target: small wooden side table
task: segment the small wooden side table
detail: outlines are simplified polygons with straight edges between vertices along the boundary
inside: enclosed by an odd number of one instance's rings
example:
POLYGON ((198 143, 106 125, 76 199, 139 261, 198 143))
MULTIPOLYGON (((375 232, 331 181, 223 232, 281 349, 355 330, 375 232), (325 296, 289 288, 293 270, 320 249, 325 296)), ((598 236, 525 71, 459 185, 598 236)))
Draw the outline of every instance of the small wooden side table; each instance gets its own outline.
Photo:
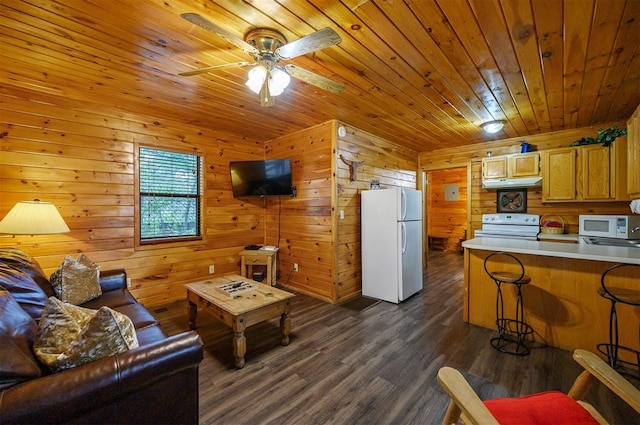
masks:
POLYGON ((277 284, 276 263, 277 251, 259 250, 242 250, 239 254, 241 258, 241 276, 251 279, 253 278, 253 266, 256 265, 266 266, 266 273, 264 283, 274 286, 277 284))

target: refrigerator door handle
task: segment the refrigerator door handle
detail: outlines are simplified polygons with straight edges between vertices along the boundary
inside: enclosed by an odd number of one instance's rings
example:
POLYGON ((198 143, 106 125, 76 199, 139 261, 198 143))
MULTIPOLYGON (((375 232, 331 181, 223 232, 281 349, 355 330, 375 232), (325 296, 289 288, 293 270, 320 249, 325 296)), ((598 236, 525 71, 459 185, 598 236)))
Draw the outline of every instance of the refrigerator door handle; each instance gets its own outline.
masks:
POLYGON ((400 191, 400 208, 401 206, 400 215, 400 221, 404 221, 406 217, 407 211, 407 200, 405 194, 405 192, 402 188, 400 191))
POLYGON ((406 224, 403 222, 401 222, 401 245, 402 243, 401 250, 402 254, 404 255, 407 249, 407 245, 406 228, 406 224))

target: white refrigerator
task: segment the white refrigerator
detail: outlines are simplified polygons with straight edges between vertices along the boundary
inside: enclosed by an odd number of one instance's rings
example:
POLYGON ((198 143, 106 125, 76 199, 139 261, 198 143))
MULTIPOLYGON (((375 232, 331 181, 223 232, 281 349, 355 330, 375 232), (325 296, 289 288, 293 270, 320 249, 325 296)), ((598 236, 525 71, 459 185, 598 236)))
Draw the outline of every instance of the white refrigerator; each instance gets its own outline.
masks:
POLYGON ((422 252, 422 196, 419 190, 394 188, 392 189, 370 190, 362 191, 361 202, 362 283, 362 295, 395 303, 402 302, 423 288, 422 252))

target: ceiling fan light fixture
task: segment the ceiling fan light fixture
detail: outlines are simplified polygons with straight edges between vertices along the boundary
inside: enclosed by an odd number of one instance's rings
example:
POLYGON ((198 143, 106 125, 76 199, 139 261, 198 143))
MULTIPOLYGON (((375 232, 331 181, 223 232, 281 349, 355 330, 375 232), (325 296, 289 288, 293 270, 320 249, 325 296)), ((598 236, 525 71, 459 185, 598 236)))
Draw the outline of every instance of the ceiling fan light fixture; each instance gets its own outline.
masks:
POLYGON ((269 91, 271 96, 277 96, 283 93, 284 89, 288 86, 290 82, 290 78, 289 74, 282 70, 276 67, 271 70, 269 78, 269 91))
POLYGON ((261 65, 258 65, 250 70, 248 74, 248 79, 245 85, 256 94, 259 94, 264 82, 267 75, 267 71, 265 67, 261 65))
MULTIPOLYGON (((255 28, 246 33, 242 39, 215 23, 196 13, 182 13, 181 17, 204 30, 220 37, 239 48, 254 59, 255 66, 248 73, 248 78, 245 84, 250 90, 259 95, 261 106, 266 107, 275 105, 274 97, 282 94, 288 85, 291 77, 298 79, 334 94, 341 94, 345 87, 341 84, 305 69, 289 64, 284 67, 278 63, 282 60, 288 60, 314 52, 340 43, 342 40, 336 31, 328 27, 318 30, 289 43, 284 35, 277 30, 266 28, 255 28)), ((238 62, 207 67, 178 74, 182 76, 192 76, 232 67, 252 65, 248 62, 238 62)))
POLYGON ((486 122, 481 125, 481 128, 487 133, 493 134, 498 132, 502 130, 505 124, 505 120, 496 120, 492 121, 486 122))

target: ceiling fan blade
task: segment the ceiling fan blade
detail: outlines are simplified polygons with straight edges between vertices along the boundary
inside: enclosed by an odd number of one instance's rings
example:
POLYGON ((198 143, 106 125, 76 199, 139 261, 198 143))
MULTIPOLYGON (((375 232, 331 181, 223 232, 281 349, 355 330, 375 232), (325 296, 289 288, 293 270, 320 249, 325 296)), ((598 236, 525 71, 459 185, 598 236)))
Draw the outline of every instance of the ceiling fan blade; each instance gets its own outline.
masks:
POLYGON ((346 86, 334 81, 292 64, 289 64, 284 67, 290 75, 303 81, 335 94, 341 94, 344 90, 346 86))
POLYGON ((327 27, 280 47, 275 52, 278 58, 285 59, 290 59, 299 56, 337 44, 342 41, 341 37, 331 28, 327 27))
POLYGON ((245 67, 253 64, 249 62, 237 62, 235 63, 231 63, 214 66, 199 69, 180 73, 177 75, 184 76, 192 76, 219 70, 227 68, 236 67, 245 67))
POLYGON ((258 49, 257 49, 225 29, 212 22, 198 14, 194 13, 185 13, 180 16, 190 22, 208 31, 221 37, 236 46, 242 49, 246 53, 253 56, 259 53, 258 49))

